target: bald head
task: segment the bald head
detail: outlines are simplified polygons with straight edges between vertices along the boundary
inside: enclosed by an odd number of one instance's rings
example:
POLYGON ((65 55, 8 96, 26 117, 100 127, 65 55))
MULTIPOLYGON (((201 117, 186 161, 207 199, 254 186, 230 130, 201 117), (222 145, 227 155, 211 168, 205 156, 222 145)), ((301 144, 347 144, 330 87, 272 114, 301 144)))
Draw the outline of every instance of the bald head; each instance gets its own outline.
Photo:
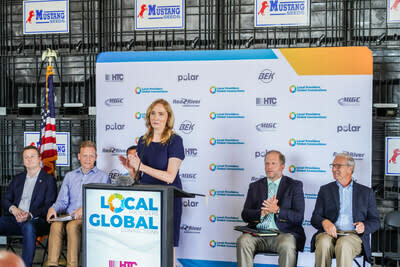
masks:
POLYGON ((5 250, 0 250, 0 266, 15 267, 26 267, 22 259, 17 255, 9 251, 5 250))

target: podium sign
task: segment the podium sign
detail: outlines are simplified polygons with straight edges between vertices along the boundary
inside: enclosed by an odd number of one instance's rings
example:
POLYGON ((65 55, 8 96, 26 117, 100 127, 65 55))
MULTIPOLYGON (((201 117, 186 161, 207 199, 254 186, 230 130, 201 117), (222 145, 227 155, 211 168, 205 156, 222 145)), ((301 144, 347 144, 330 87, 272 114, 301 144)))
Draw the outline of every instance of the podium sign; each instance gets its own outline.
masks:
POLYGON ((125 266, 167 266, 163 264, 162 246, 167 244, 162 242, 163 237, 162 233, 167 230, 168 225, 167 218, 162 217, 164 210, 168 207, 163 206, 163 198, 166 194, 162 190, 134 187, 123 187, 101 184, 103 185, 84 185, 84 244, 85 266, 110 266, 114 267, 125 266))

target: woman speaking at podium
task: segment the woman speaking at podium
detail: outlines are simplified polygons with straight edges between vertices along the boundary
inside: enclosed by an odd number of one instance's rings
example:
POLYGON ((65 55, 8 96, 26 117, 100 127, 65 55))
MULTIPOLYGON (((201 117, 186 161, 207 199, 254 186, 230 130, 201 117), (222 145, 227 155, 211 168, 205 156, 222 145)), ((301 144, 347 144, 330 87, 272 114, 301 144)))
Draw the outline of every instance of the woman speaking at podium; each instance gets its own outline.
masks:
MULTIPOLYGON (((173 132, 174 118, 173 112, 169 103, 163 99, 157 99, 148 108, 145 116, 147 131, 139 140, 136 154, 128 156, 129 165, 137 171, 141 171, 142 175, 140 181, 143 184, 172 185, 182 190, 182 184, 179 175, 179 169, 182 162, 185 157, 182 137, 173 132)), ((181 198, 174 198, 174 247, 178 246, 182 211, 182 203, 181 198)), ((176 264, 175 248, 174 249, 174 264, 176 264)))

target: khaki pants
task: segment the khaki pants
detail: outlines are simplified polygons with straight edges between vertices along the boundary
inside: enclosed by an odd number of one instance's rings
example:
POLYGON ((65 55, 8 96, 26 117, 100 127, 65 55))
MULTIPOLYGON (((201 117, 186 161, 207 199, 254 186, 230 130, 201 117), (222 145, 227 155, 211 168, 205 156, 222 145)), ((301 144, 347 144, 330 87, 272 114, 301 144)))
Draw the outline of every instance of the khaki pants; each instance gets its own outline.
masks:
POLYGON ((62 247, 62 243, 64 235, 66 229, 67 239, 67 267, 77 267, 79 263, 78 260, 78 256, 80 251, 81 239, 82 220, 74 220, 66 222, 52 222, 50 230, 48 252, 48 266, 58 266, 58 262, 62 247))
POLYGON ((254 267, 254 256, 256 252, 271 252, 278 253, 279 257, 278 261, 280 267, 295 267, 297 263, 297 259, 296 240, 292 234, 286 233, 281 233, 276 236, 260 237, 256 237, 249 234, 243 234, 238 238, 237 243, 237 259, 238 267, 254 267))
POLYGON ((336 239, 330 236, 325 233, 321 233, 316 236, 315 265, 319 267, 330 267, 331 265, 334 254, 336 258, 336 263, 337 267, 351 267, 354 258, 361 253, 362 249, 362 241, 360 237, 356 234, 351 233, 345 236, 341 236, 336 239))

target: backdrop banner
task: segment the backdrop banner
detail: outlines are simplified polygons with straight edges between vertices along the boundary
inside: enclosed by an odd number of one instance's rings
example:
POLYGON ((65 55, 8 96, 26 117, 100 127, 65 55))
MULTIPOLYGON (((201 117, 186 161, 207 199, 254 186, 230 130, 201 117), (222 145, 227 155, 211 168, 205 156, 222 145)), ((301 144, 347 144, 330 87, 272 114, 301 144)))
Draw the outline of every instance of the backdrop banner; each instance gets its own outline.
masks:
MULTIPOLYGON (((286 154, 286 165, 284 175, 303 181, 306 209, 303 223, 307 237, 305 252, 299 254, 298 266, 314 266, 314 254, 310 253, 310 241, 315 229, 309 224, 319 187, 334 180, 329 165, 337 153, 345 152, 353 156, 356 161, 354 177, 357 182, 369 186, 371 180, 372 54, 366 47, 344 47, 340 48, 311 48, 264 50, 198 51, 128 52, 109 52, 100 54, 97 59, 96 72, 97 143, 98 155, 97 166, 114 178, 128 173, 117 159, 145 133, 145 111, 155 99, 164 98, 170 103, 175 115, 174 131, 183 138, 186 157, 179 169, 184 191, 206 194, 207 198, 183 199, 184 208, 181 229, 181 237, 177 255, 181 266, 236 266, 236 240, 240 234, 233 230, 233 226, 243 224, 241 214, 249 184, 265 176, 263 159, 267 150, 278 150, 286 154)), ((277 257, 262 257, 256 256, 257 266, 277 265, 277 257)))

